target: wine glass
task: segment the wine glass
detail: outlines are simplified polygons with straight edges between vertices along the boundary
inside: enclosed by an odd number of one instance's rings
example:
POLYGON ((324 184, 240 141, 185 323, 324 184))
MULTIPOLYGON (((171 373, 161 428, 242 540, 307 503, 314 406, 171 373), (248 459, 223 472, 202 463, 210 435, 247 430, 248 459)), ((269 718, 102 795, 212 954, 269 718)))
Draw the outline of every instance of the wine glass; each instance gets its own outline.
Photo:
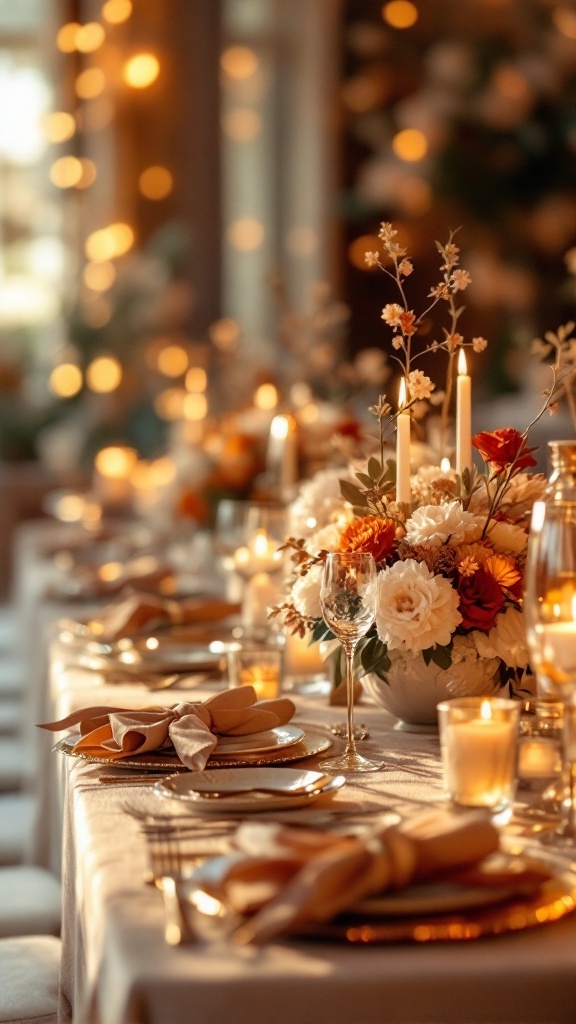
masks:
POLYGON ((346 658, 347 715, 347 733, 345 750, 342 755, 324 761, 321 765, 323 769, 354 772, 366 772, 382 768, 382 762, 367 758, 359 754, 356 749, 353 720, 354 690, 354 656, 358 642, 368 631, 374 622, 376 607, 376 565, 372 555, 364 552, 336 553, 328 554, 324 569, 321 591, 321 604, 323 616, 326 623, 341 642, 346 658))
POLYGON ((529 651, 539 690, 560 700, 564 707, 563 757, 568 777, 569 791, 567 813, 556 832, 541 837, 557 845, 575 846, 576 842, 576 506, 572 501, 534 503, 528 548, 524 610, 529 651))

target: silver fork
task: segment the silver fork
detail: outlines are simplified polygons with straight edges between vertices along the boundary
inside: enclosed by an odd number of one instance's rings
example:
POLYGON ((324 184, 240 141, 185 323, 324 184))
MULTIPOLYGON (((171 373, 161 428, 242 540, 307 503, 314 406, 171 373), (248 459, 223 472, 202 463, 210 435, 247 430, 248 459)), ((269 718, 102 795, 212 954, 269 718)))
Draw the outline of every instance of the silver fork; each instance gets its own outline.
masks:
POLYGON ((180 884, 187 876, 178 840, 174 832, 168 829, 159 828, 154 831, 148 829, 145 833, 147 841, 153 880, 163 894, 165 915, 165 924, 164 933, 166 942, 171 945, 189 944, 195 942, 197 938, 188 920, 185 904, 180 893, 180 884))

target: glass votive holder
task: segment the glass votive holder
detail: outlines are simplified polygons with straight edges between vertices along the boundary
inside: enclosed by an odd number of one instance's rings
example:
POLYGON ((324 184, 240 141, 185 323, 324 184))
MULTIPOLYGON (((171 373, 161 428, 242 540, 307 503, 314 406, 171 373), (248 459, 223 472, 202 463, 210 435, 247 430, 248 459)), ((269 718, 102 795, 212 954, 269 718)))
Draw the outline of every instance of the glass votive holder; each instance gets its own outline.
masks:
POLYGON ((228 677, 228 686, 232 688, 249 685, 253 687, 259 700, 277 698, 281 690, 283 670, 283 652, 282 647, 256 643, 244 645, 240 644, 230 646, 227 653, 228 677))
POLYGON ((511 812, 517 785, 517 758, 519 723, 521 703, 512 699, 479 697, 454 698, 437 705, 445 794, 457 807, 482 808, 494 813, 511 812))
POLYGON ((520 783, 532 789, 543 789, 552 779, 560 774, 562 769, 563 723, 563 703, 552 698, 542 697, 530 701, 526 713, 522 715, 520 726, 520 734, 518 754, 518 774, 520 783))

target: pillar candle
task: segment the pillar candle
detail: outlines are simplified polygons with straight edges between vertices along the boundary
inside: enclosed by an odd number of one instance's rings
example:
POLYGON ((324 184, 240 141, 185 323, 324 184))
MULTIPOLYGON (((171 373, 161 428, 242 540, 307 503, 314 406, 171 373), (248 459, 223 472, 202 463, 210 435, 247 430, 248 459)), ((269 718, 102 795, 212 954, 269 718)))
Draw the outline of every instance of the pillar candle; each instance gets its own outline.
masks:
POLYGON ((267 469, 278 491, 278 495, 282 501, 290 501, 293 497, 298 478, 298 454, 297 445, 296 422, 291 415, 276 415, 272 420, 267 452, 267 469))
POLYGON ((396 420, 396 472, 397 476, 396 489, 396 499, 398 503, 410 504, 411 500, 410 471, 410 436, 411 420, 410 413, 403 411, 406 404, 406 385, 403 377, 400 383, 398 404, 399 410, 396 420))
POLYGON ((471 432, 471 378, 467 371, 467 366, 465 352, 461 349, 459 355, 458 363, 456 417, 456 472, 461 475, 464 469, 470 470, 472 466, 471 432))

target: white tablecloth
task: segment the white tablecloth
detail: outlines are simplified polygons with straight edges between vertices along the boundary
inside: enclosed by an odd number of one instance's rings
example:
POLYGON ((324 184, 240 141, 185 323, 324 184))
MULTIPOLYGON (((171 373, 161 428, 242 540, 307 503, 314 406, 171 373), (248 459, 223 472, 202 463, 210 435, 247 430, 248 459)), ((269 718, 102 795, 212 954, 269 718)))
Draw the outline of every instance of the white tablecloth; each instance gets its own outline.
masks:
MULTIPOLYGON (((558 1024, 576 1019, 576 913, 557 923, 502 936, 461 943, 349 947, 341 944, 290 939, 260 948, 237 948, 222 939, 191 947, 168 948, 163 941, 162 895, 142 881, 146 864, 145 847, 136 822, 123 810, 123 804, 158 807, 159 798, 143 787, 103 786, 98 780, 103 768, 55 753, 61 761, 65 788, 64 855, 64 932, 63 987, 74 1006, 77 1024, 253 1024, 270 1020, 278 1024, 350 1024, 482 1022, 558 1024)), ((373 737, 367 748, 382 750, 386 766, 383 771, 351 780, 335 797, 334 805, 361 807, 368 803, 409 814, 442 800, 438 737, 395 731, 391 717, 375 707, 359 707, 358 720, 367 722, 373 737)), ((93 701, 77 670, 55 665, 51 682, 55 715, 93 701)), ((342 711, 310 699, 298 698, 298 720, 328 724, 342 717, 342 711)), ((128 687, 104 687, 102 703, 120 703, 130 696, 128 687)), ((178 698, 173 690, 160 695, 166 704, 178 698)), ((142 695, 131 689, 132 701, 140 704, 142 695)))

